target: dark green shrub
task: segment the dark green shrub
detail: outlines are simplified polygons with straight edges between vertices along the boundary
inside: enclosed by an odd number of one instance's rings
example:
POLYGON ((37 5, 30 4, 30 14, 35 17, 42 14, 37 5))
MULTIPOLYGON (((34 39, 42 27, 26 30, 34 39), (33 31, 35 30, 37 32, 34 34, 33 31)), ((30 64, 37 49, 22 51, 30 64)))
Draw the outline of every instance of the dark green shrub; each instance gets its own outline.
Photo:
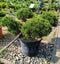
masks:
POLYGON ((50 10, 55 10, 56 9, 56 5, 54 4, 50 4, 50 10))
POLYGON ((44 3, 43 7, 42 8, 43 11, 49 11, 50 8, 49 3, 44 3))
POLYGON ((0 0, 0 2, 4 2, 4 0, 0 0))
POLYGON ((6 15, 3 19, 2 17, 2 21, 1 19, 2 23, 3 26, 7 26, 9 31, 14 34, 16 35, 17 34, 20 32, 21 24, 14 19, 13 17, 9 16, 7 17, 6 15))
POLYGON ((48 20, 51 25, 53 26, 57 26, 58 22, 58 13, 57 13, 54 11, 50 11, 48 12, 44 12, 42 15, 43 18, 48 20))
POLYGON ((16 5, 14 3, 13 5, 9 4, 8 7, 12 9, 16 10, 16 5))
POLYGON ((17 10, 21 8, 21 4, 15 4, 15 9, 17 10))
POLYGON ((46 20, 39 17, 35 18, 34 18, 28 21, 24 24, 23 25, 21 30, 22 36, 23 34, 23 39, 30 40, 35 40, 35 38, 40 38, 47 35, 51 32, 51 27, 50 23, 46 20))
POLYGON ((33 12, 28 8, 21 8, 21 9, 17 11, 16 15, 18 18, 19 19, 27 20, 25 19, 30 18, 33 16, 33 12))
POLYGON ((21 4, 21 8, 26 8, 30 5, 27 5, 30 3, 26 2, 22 2, 21 4))
POLYGON ((36 12, 38 8, 38 3, 35 3, 34 8, 31 9, 33 10, 31 11, 36 12))
POLYGON ((4 11, 0 11, 0 17, 4 17, 6 14, 6 12, 4 11))
POLYGON ((55 2, 56 8, 55 7, 56 11, 59 9, 60 9, 60 3, 58 1, 56 4, 55 2))
POLYGON ((35 1, 31 0, 28 2, 32 3, 35 1))
POLYGON ((0 18, 0 26, 2 26, 2 22, 1 19, 3 18, 0 18))
POLYGON ((7 7, 8 5, 8 3, 4 2, 0 2, 0 8, 4 8, 3 9, 7 7))

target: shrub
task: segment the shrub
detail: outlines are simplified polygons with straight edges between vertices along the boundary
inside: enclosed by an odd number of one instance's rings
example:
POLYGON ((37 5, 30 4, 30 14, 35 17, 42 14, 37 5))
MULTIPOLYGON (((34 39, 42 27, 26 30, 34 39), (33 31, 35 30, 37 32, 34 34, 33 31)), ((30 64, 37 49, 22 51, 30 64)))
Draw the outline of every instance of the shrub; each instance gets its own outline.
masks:
POLYGON ((35 1, 31 0, 28 2, 32 3, 35 1))
POLYGON ((21 2, 21 8, 27 8, 29 6, 29 2, 23 1, 25 2, 21 2), (27 7, 27 5, 28 5, 28 6, 27 7))
POLYGON ((55 4, 56 6, 55 10, 56 8, 56 12, 59 8, 60 10, 60 6, 59 2, 56 2, 55 4))
POLYGON ((35 18, 34 18, 28 21, 24 24, 23 25, 21 30, 22 36, 23 34, 23 39, 30 40, 34 40, 36 38, 40 38, 47 35, 51 32, 51 27, 50 23, 46 20, 39 17, 35 18))
POLYGON ((11 8, 15 9, 15 5, 11 5, 10 3, 9 8, 11 8))
POLYGON ((16 16, 20 19, 26 20, 27 18, 31 18, 33 16, 33 12, 28 8, 23 8, 19 10, 18 10, 16 15, 18 15, 16 16))
POLYGON ((34 8, 31 9, 33 10, 31 11, 36 12, 38 8, 38 3, 35 3, 34 8))
POLYGON ((44 12, 42 15, 43 18, 48 20, 51 25, 53 26, 57 26, 58 22, 58 14, 57 13, 53 11, 48 11, 50 12, 44 12))
POLYGON ((3 9, 7 7, 8 5, 8 3, 4 2, 0 2, 0 8, 4 8, 3 9))
POLYGON ((50 10, 49 3, 44 3, 43 7, 42 8, 43 11, 47 11, 45 10, 49 11, 50 10))
POLYGON ((0 17, 4 17, 6 14, 6 12, 4 11, 0 11, 0 17))
POLYGON ((0 2, 0 8, 5 8, 6 6, 4 2, 0 2))
POLYGON ((14 5, 10 4, 9 3, 8 8, 14 9, 12 10, 17 10, 17 4, 12 4, 14 5))
POLYGON ((0 18, 0 26, 2 26, 2 22, 1 19, 3 18, 0 18))
POLYGON ((3 19, 2 17, 2 21, 1 19, 2 23, 3 26, 7 26, 9 31, 14 34, 16 35, 17 34, 20 32, 21 24, 14 19, 13 17, 9 16, 7 17, 6 15, 3 19))
POLYGON ((21 8, 21 4, 15 4, 15 10, 17 10, 21 8))
POLYGON ((51 10, 55 10, 56 8, 56 4, 50 4, 50 8, 51 10))

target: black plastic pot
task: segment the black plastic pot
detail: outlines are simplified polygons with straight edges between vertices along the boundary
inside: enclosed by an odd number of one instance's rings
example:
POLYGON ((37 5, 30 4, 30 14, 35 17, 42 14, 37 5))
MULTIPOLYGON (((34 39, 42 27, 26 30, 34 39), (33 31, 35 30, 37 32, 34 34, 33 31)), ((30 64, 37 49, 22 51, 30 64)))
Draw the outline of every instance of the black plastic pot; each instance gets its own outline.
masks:
POLYGON ((37 55, 39 50, 40 42, 41 41, 37 41, 29 42, 24 40, 20 40, 21 46, 21 50, 23 54, 23 55, 32 57, 37 55))

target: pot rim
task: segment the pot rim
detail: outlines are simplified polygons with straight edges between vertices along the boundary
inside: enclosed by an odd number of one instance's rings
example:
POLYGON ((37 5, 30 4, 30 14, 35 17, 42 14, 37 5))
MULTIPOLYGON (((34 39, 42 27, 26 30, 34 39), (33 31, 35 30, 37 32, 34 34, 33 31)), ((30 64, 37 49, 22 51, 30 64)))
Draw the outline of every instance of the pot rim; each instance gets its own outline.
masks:
POLYGON ((42 40, 42 38, 39 40, 25 40, 22 38, 20 38, 21 41, 30 42, 37 42, 42 40))

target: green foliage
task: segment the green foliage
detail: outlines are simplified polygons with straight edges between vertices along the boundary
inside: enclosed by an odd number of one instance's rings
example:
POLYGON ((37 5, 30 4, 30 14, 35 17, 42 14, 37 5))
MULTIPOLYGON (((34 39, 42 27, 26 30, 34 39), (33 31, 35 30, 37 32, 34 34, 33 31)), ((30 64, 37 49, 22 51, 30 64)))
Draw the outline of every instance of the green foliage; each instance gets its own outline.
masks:
POLYGON ((15 5, 13 4, 12 6, 10 3, 9 8, 11 8, 15 9, 15 5))
POLYGON ((44 3, 44 5, 42 9, 45 11, 48 10, 56 10, 56 9, 60 7, 58 6, 60 5, 56 4, 44 3))
POLYGON ((0 2, 4 2, 4 0, 0 0, 0 2))
POLYGON ((57 13, 54 11, 50 11, 48 12, 44 12, 42 15, 43 18, 49 21, 49 23, 53 26, 57 26, 58 22, 58 13, 57 13))
POLYGON ((50 4, 50 10, 55 10, 56 9, 56 5, 54 4, 50 4))
POLYGON ((44 3, 43 7, 42 8, 43 11, 46 11, 47 9, 47 12, 50 7, 48 3, 44 3))
POLYGON ((4 8, 3 9, 7 7, 8 5, 8 3, 4 2, 0 2, 0 8, 4 8))
POLYGON ((36 12, 38 8, 38 2, 34 2, 35 6, 34 4, 34 8, 31 9, 33 10, 31 11, 36 12))
POLYGON ((5 63, 2 63, 0 60, 0 64, 3 64, 5 63))
POLYGON ((1 19, 3 18, 0 18, 0 26, 2 26, 2 22, 1 19))
POLYGON ((1 22, 2 20, 2 25, 5 26, 7 26, 9 31, 14 34, 16 35, 17 34, 20 32, 21 24, 14 19, 14 18, 10 16, 6 16, 3 18, 2 18, 1 22))
POLYGON ((6 12, 4 11, 0 11, 0 17, 4 17, 6 14, 6 12))
POLYGON ((25 19, 29 18, 33 17, 33 12, 28 8, 21 8, 21 9, 17 11, 16 15, 18 18, 19 19, 27 20, 25 19))
POLYGON ((60 3, 58 2, 55 3, 56 9, 60 9, 60 3))
POLYGON ((34 40, 36 38, 40 38, 47 35, 51 32, 51 26, 49 22, 47 20, 43 19, 39 16, 37 17, 32 19, 28 21, 24 24, 23 25, 21 31, 22 34, 24 39, 29 40, 34 40))
POLYGON ((28 8, 30 4, 29 2, 21 2, 20 5, 21 3, 21 8, 28 8))
POLYGON ((1 53, 0 51, 0 57, 4 57, 3 56, 6 52, 8 50, 4 49, 1 53))

